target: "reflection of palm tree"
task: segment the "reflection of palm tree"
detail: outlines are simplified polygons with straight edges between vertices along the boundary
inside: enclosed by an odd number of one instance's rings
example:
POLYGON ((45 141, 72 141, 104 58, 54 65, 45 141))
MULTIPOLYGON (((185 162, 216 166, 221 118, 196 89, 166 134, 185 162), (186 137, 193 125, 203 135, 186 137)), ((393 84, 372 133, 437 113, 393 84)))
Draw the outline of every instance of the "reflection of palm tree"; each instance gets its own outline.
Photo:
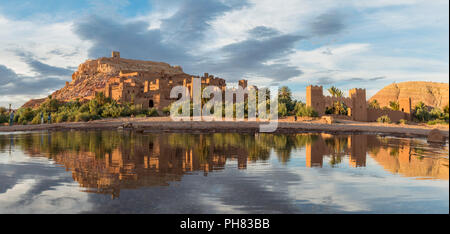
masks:
POLYGON ((333 167, 341 163, 342 161, 342 156, 333 154, 332 156, 331 154, 331 157, 330 162, 329 162, 332 167, 333 167))

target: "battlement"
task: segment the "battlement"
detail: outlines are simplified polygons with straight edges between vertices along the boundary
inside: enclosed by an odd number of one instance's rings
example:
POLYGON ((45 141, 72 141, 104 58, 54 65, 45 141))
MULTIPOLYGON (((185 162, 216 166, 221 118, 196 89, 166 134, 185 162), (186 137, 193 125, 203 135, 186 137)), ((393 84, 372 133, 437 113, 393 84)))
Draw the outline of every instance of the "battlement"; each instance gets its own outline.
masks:
POLYGON ((349 91, 350 94, 355 93, 365 93, 366 91, 366 89, 360 88, 354 88, 349 91))
POLYGON ((307 89, 316 90, 323 90, 323 86, 309 85, 311 86, 307 86, 307 89))

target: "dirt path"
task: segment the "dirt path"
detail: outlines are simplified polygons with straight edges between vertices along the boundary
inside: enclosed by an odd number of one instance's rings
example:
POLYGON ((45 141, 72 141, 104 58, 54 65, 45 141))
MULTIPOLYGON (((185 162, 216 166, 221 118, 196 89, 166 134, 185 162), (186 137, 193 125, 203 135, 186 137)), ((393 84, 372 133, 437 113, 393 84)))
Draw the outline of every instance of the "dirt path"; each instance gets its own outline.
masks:
MULTIPOLYGON (((259 122, 248 122, 246 121, 236 122, 174 122, 168 117, 154 117, 152 118, 128 118, 106 119, 88 122, 74 123, 61 123, 55 124, 33 125, 0 126, 0 132, 34 131, 49 130, 55 131, 60 130, 101 130, 116 129, 126 123, 132 123, 135 129, 146 132, 203 132, 207 133, 212 132, 259 132, 259 125, 265 123, 259 122)), ((433 128, 438 128, 448 139, 449 133, 448 125, 426 126, 428 125, 409 125, 387 124, 347 121, 342 121, 339 123, 329 124, 325 124, 319 121, 299 121, 295 122, 287 119, 281 119, 278 124, 277 132, 284 133, 307 132, 347 133, 364 133, 371 134, 392 135, 406 137, 426 137, 433 128)))

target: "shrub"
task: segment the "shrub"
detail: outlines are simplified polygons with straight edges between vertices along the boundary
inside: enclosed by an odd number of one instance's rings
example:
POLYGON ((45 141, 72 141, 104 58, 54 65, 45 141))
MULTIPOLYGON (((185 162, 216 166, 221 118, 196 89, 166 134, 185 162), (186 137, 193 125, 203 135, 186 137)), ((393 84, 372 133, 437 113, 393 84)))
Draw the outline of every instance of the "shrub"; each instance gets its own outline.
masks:
POLYGON ((89 105, 90 104, 86 103, 82 105, 81 106, 78 111, 81 113, 88 112, 89 112, 89 105))
MULTIPOLYGON (((27 124, 27 123, 32 121, 35 116, 35 112, 30 108, 21 108, 15 112, 14 118, 14 122, 21 124, 27 124)), ((8 119, 9 121, 9 118, 8 119)))
POLYGON ((9 114, 6 110, 6 108, 2 107, 0 107, 0 124, 5 123, 7 123, 9 120, 9 114))
POLYGON ((69 114, 67 120, 69 122, 75 122, 76 121, 76 117, 77 113, 73 112, 72 112, 70 113, 69 114))
POLYGON ((90 120, 93 120, 97 118, 96 116, 98 115, 92 115, 88 113, 80 113, 76 115, 75 120, 77 122, 82 122, 80 121, 86 122, 90 120))
POLYGON ((439 119, 443 117, 444 115, 444 113, 438 108, 433 108, 430 113, 431 120, 432 119, 439 119))
POLYGON ((31 122, 31 124, 41 124, 41 122, 40 113, 37 113, 34 117, 31 122))
POLYGON ((448 122, 444 120, 440 119, 436 119, 434 120, 428 121, 427 124, 429 125, 444 124, 448 124, 448 122))
POLYGON ((61 113, 57 114, 54 118, 56 123, 66 122, 68 118, 68 115, 65 113, 61 113))
POLYGON ((377 119, 377 122, 382 123, 391 123, 391 119, 386 115, 384 115, 380 117, 377 119))
POLYGON ((159 116, 159 115, 156 108, 152 108, 148 110, 146 115, 150 117, 155 117, 159 116))
POLYGON ((428 109, 423 102, 419 102, 416 106, 414 110, 414 117, 418 120, 424 122, 428 121, 429 120, 431 116, 428 110, 428 109))
POLYGON ((285 103, 280 103, 278 106, 278 114, 280 117, 284 117, 287 116, 288 111, 285 103))
POLYGON ((123 107, 120 106, 116 104, 108 103, 103 108, 101 116, 106 118, 107 117, 111 117, 116 118, 122 116, 123 107))
POLYGON ((407 120, 403 119, 401 119, 400 118, 399 123, 404 125, 407 124, 407 120))
POLYGON ((168 106, 163 108, 162 111, 164 114, 168 116, 169 114, 170 116, 170 110, 171 106, 170 105, 168 106))
POLYGON ((296 113, 297 116, 304 117, 318 117, 318 113, 311 107, 307 107, 306 105, 302 103, 297 103, 300 105, 297 105, 295 109, 296 113))

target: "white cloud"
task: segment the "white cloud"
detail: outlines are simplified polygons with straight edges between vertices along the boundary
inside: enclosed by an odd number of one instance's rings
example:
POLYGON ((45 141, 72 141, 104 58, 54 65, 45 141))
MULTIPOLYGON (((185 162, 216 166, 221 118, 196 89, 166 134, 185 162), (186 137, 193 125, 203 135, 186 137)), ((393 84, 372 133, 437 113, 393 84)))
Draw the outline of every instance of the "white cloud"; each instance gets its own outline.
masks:
POLYGON ((49 23, 36 21, 19 21, 7 19, 0 15, 0 64, 4 65, 12 69, 18 74, 33 75, 32 69, 25 64, 16 53, 17 50, 23 50, 31 53, 37 55, 39 59, 43 60, 50 65, 60 67, 71 67, 76 66, 87 58, 87 50, 90 46, 89 43, 81 41, 72 31, 72 22, 49 23), (54 52, 59 50, 60 54, 54 54, 54 52))
MULTIPOLYGON (((304 73, 302 76, 291 79, 291 83, 306 84, 304 83, 315 84, 320 78, 327 77, 335 82, 344 81, 353 78, 360 78, 367 79, 378 77, 385 78, 376 82, 380 85, 376 85, 372 82, 349 83, 347 88, 356 87, 363 87, 368 88, 367 98, 371 96, 377 91, 385 85, 395 82, 410 81, 425 81, 448 82, 449 70, 447 62, 434 59, 380 55, 374 50, 370 44, 344 44, 322 47, 308 51, 299 50, 294 54, 289 57, 291 65, 300 67, 304 73)), ((304 95, 304 93, 298 93, 298 95, 304 95)))

